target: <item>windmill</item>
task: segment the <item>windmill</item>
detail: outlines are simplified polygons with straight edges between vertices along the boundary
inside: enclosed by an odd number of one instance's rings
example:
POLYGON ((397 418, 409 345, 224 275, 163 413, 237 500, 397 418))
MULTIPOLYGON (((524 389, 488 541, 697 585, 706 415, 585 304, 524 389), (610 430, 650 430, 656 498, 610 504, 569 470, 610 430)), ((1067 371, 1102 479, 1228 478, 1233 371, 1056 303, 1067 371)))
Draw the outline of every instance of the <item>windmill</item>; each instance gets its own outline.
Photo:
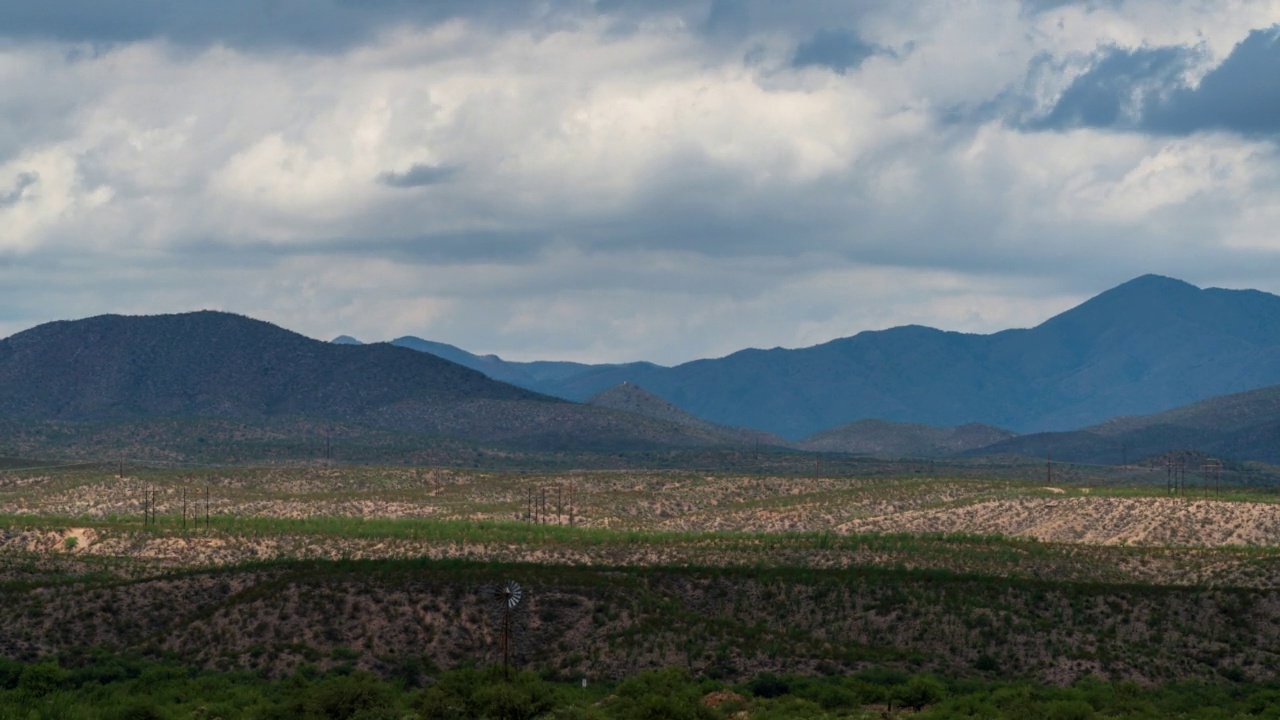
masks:
POLYGON ((520 603, 523 596, 523 591, 520 585, 511 579, 495 587, 493 595, 501 605, 503 620, 501 638, 503 657, 504 674, 509 680, 509 663, 512 644, 512 614, 520 603))

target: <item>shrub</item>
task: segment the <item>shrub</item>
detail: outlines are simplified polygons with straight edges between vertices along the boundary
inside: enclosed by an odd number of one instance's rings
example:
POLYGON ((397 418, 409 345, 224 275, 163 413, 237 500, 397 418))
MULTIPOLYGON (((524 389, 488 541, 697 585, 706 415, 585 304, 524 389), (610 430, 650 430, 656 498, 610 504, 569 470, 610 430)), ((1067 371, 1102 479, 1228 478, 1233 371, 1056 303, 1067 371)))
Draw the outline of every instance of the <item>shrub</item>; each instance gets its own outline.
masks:
POLYGON ((683 668, 668 668, 661 670, 643 672, 626 680, 618 687, 616 695, 609 704, 610 713, 620 720, 697 720, 717 718, 716 713, 700 704, 701 696, 700 690, 683 668))
POLYGON ((1081 700, 1058 700, 1045 704, 1044 709, 1044 717, 1048 720, 1092 720, 1095 715, 1093 708, 1088 703, 1081 700))
POLYGON ((748 685, 748 690, 756 697, 768 699, 776 698, 790 693, 790 684, 786 679, 771 673, 763 673, 752 680, 748 685))
POLYGON ((941 701, 946 695, 946 690, 942 683, 935 678, 925 675, 918 675, 913 677, 904 684, 894 687, 891 692, 891 697, 897 705, 910 708, 919 711, 925 707, 941 701))
POLYGON ((351 674, 329 678, 313 686, 303 686, 295 690, 295 699, 284 707, 285 716, 322 720, 397 720, 396 706, 391 688, 369 673, 356 672, 351 674))
POLYGON ((69 678, 69 673, 51 660, 28 666, 21 671, 17 685, 19 692, 28 697, 33 698, 44 697, 65 686, 69 678))

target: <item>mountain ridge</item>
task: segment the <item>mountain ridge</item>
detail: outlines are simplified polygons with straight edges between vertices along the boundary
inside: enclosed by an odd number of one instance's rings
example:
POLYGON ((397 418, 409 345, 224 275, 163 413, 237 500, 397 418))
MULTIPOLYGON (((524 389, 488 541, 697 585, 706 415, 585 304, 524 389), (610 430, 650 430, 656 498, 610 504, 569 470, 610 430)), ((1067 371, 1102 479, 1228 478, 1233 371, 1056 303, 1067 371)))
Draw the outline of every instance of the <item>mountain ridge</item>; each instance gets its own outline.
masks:
POLYGON ((382 343, 351 345, 324 343, 260 320, 214 311, 145 316, 102 315, 84 319, 47 323, 0 340, 0 418, 24 421, 115 421, 177 417, 237 418, 251 421, 288 417, 326 418, 358 422, 376 427, 477 442, 510 443, 550 448, 683 446, 713 444, 723 439, 671 423, 583 405, 492 380, 484 374, 433 355, 382 343))
MULTIPOLYGON (((1009 329, 984 336, 911 325, 859 333, 806 348, 744 349, 720 358, 696 360, 671 367, 640 363, 574 367, 561 376, 511 381, 545 394, 581 401, 609 387, 628 381, 696 416, 721 425, 755 428, 794 440, 858 420, 869 419, 944 427, 981 423, 1024 433, 1065 430, 1095 424, 1112 416, 1149 414, 1211 397, 1280 383, 1280 297, 1255 290, 1202 289, 1181 280, 1146 274, 1108 290, 1033 327, 1009 329)), ((502 361, 505 366, 523 370, 524 364, 502 361)))
POLYGON ((1116 417, 1099 424, 1065 432, 1036 433, 1012 438, 962 453, 966 455, 990 455, 1011 454, 1039 457, 1049 454, 1063 461, 1105 464, 1118 464, 1171 453, 1195 451, 1229 459, 1280 463, 1280 385, 1211 398, 1150 415, 1116 417))
POLYGON ((797 443, 798 448, 816 452, 836 452, 898 457, 945 457, 990 446, 998 442, 1015 437, 1015 433, 991 426, 974 423, 948 428, 941 428, 933 426, 869 419, 857 421, 818 433, 797 443))
POLYGON ((688 413, 632 383, 623 383, 595 394, 585 402, 589 405, 610 408, 670 422, 707 432, 722 435, 735 442, 747 445, 777 447, 788 447, 789 443, 779 437, 757 430, 719 425, 688 413))

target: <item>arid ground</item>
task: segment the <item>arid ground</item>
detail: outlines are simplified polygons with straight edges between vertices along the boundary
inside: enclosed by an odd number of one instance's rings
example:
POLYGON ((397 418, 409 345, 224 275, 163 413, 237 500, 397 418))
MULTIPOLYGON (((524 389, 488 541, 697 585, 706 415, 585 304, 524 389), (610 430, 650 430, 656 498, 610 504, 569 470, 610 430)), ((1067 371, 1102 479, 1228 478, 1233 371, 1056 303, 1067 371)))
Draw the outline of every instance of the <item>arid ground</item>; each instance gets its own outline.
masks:
POLYGON ((82 645, 162 649, 213 667, 250 667, 281 674, 302 663, 352 663, 382 671, 404 657, 424 656, 441 668, 491 657, 495 646, 485 589, 504 577, 519 577, 529 589, 522 660, 575 672, 617 675, 671 663, 734 677, 770 669, 845 667, 884 660, 955 671, 979 662, 1061 683, 1088 673, 1146 681, 1230 673, 1260 678, 1280 654, 1280 496, 1261 490, 1168 494, 1163 485, 1047 484, 967 477, 780 477, 675 471, 602 471, 546 475, 409 468, 337 467, 114 470, 48 467, 0 473, 0 577, 8 595, 0 624, 10 654, 33 657, 82 645))

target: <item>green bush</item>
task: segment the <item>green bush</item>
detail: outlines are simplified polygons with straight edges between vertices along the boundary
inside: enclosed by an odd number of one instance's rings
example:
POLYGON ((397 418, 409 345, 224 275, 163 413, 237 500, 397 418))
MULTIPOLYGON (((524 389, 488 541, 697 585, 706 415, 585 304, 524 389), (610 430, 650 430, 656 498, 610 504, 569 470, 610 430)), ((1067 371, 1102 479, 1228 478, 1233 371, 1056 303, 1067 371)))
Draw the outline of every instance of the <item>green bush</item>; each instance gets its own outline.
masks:
POLYGON ((780 697, 789 694, 791 690, 790 682, 786 679, 771 673, 765 673, 758 676, 748 683, 747 688, 755 697, 768 699, 780 697))
POLYGON ((313 685, 295 676, 288 700, 268 714, 270 718, 295 718, 303 720, 399 720, 398 706, 391 687, 367 672, 355 672, 348 675, 334 676, 313 685))
POLYGON ((17 685, 18 691, 23 695, 30 698, 37 698, 46 696, 66 686, 71 674, 52 661, 45 661, 40 663, 27 666, 21 671, 17 685))
POLYGON ((1086 702, 1079 700, 1058 700, 1045 704, 1043 717, 1047 720, 1092 720, 1095 716, 1095 712, 1092 706, 1086 702))
POLYGON ((168 716, 161 711, 153 701, 146 699, 130 700, 119 708, 111 709, 103 713, 104 720, 167 720, 168 716))
POLYGON ((890 696, 895 705, 919 711, 925 707, 936 703, 946 698, 946 688, 941 682, 932 676, 918 675, 913 677, 904 684, 896 686, 890 691, 890 696))
POLYGON ((683 668, 669 668, 661 670, 643 672, 624 681, 606 708, 612 716, 620 720, 693 720, 714 719, 718 714, 700 704, 702 694, 698 686, 683 668))

